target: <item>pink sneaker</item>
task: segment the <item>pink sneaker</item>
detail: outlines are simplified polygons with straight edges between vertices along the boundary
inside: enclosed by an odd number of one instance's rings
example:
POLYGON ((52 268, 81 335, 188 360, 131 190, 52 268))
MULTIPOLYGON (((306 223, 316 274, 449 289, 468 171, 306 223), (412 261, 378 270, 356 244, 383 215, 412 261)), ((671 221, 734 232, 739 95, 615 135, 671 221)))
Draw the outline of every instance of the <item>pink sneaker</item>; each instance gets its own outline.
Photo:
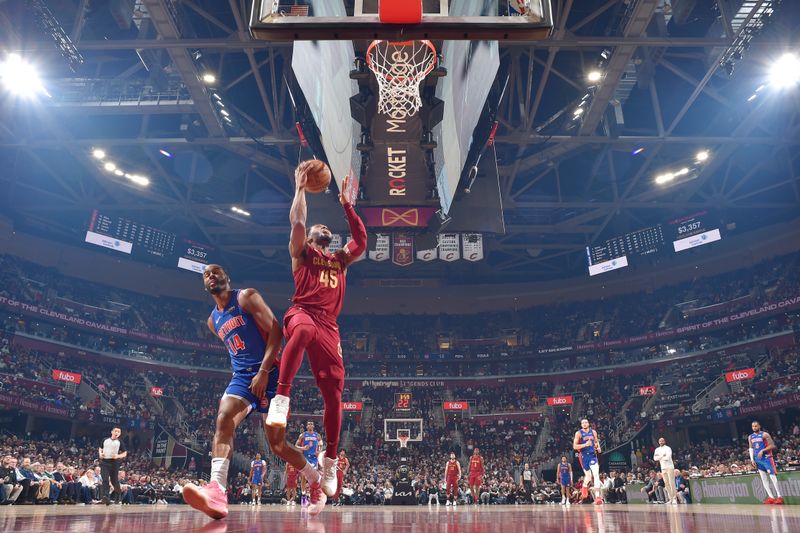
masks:
POLYGON ((310 501, 308 509, 310 515, 317 515, 322 511, 327 501, 327 497, 323 491, 320 483, 318 482, 310 485, 310 501))
POLYGON ((227 496, 219 484, 215 481, 211 481, 202 488, 192 484, 186 484, 183 491, 183 497, 186 503, 192 507, 203 512, 213 519, 220 519, 225 518, 228 514, 228 507, 227 496))
POLYGON ((595 505, 602 505, 604 503, 602 499, 600 498, 596 498, 594 502, 595 505))

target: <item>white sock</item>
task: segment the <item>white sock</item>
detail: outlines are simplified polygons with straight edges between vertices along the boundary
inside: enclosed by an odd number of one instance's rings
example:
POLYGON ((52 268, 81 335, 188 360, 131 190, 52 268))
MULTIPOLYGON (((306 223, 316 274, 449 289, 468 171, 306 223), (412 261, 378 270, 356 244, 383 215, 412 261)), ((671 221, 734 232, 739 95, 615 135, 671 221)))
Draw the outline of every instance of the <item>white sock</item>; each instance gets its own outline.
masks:
MULTIPOLYGON (((766 472, 759 470, 759 474, 761 478, 762 482, 763 485, 766 491, 769 498, 774 498, 770 485, 768 476, 766 472)), ((777 484, 776 487, 777 489, 777 484)))
POLYGON ((229 465, 229 460, 225 458, 213 458, 211 462, 211 472, 210 477, 212 481, 216 481, 224 491, 227 485, 227 480, 229 465))
POLYGON ((301 473, 306 479, 310 484, 319 483, 321 480, 321 474, 314 466, 307 462, 305 466, 301 469, 301 473))
POLYGON ((771 474, 770 473, 769 478, 772 482, 773 483, 775 488, 776 498, 782 498, 779 488, 778 483, 778 479, 776 475, 775 474, 771 474))

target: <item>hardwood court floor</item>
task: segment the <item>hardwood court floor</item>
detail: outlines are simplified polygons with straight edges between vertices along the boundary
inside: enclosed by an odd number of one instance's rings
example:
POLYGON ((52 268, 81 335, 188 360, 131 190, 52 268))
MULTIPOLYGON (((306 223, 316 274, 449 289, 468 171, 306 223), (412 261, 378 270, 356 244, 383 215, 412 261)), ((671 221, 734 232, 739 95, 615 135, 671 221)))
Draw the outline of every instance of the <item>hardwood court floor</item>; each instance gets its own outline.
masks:
POLYGON ((420 533, 438 532, 457 533, 514 533, 525 531, 548 533, 736 533, 800 533, 800 507, 741 505, 646 506, 640 505, 573 506, 569 509, 553 505, 470 507, 384 507, 368 506, 327 508, 319 517, 311 518, 298 507, 270 506, 255 507, 233 505, 226 520, 214 521, 184 505, 107 507, 95 505, 62 507, 0 507, 0 532, 63 532, 168 533, 180 531, 247 533, 262 531, 277 533, 309 532, 316 533, 392 533, 397 532, 420 533))

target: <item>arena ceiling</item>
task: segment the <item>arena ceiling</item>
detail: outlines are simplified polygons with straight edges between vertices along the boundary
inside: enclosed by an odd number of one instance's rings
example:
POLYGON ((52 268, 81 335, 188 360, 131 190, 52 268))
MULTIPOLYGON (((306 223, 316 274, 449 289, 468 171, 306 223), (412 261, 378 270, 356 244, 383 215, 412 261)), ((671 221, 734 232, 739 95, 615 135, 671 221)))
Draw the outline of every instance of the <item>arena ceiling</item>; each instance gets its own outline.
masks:
MULTIPOLYGON (((554 0, 554 34, 547 41, 501 44, 501 69, 510 79, 501 107, 496 145, 507 233, 486 238, 487 258, 479 263, 433 261, 403 269, 389 263, 361 263, 354 274, 362 278, 434 278, 477 281, 542 280, 586 274, 586 245, 697 211, 712 211, 736 233, 796 217, 800 212, 800 127, 797 91, 764 91, 770 64, 787 50, 800 51, 800 8, 795 1, 756 0, 554 0), (654 177, 682 167, 703 149, 711 156, 687 182, 658 186, 654 177), (574 109, 593 84, 592 97, 581 116, 573 119, 574 109), (599 85, 586 81, 587 72, 599 66, 604 74, 599 85), (766 18, 760 10, 775 7, 777 14, 766 18)), ((71 242, 81 243, 92 209, 114 213, 211 244, 240 277, 265 280, 288 276, 286 249, 293 169, 300 152, 294 112, 284 79, 291 64, 291 45, 251 40, 248 30, 249 2, 242 0, 0 0, 0 46, 37 63, 51 97, 25 101, 0 93, 0 152, 3 212, 21 229, 71 242), (113 177, 91 155, 96 147, 105 151, 122 167, 151 177, 146 189, 113 177), (234 120, 232 126, 221 120, 210 87, 220 94, 234 120), (247 209, 253 215, 247 219, 231 213, 233 205, 247 209), (132 20, 126 20, 120 9, 135 3, 132 20), (205 71, 217 74, 211 87, 200 79, 205 71)))

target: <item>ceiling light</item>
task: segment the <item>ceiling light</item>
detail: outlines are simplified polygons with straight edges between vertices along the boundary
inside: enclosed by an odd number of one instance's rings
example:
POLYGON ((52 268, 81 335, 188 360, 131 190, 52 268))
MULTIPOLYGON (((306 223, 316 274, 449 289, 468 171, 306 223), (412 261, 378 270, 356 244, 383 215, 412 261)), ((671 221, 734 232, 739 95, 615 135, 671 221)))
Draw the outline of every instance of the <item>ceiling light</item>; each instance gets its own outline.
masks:
POLYGON ((20 55, 12 53, 8 55, 4 61, 0 63, 0 79, 8 91, 18 96, 29 97, 39 94, 50 96, 44 87, 37 71, 33 65, 24 61, 20 55))
POLYGON ((92 153, 93 157, 100 160, 105 159, 106 155, 104 151, 100 149, 94 149, 92 153))
POLYGON ((223 116, 228 117, 230 116, 229 112, 224 109, 221 109, 220 112, 223 116))
POLYGON ((115 171, 117 167, 116 166, 115 164, 111 162, 107 162, 104 166, 105 170, 111 172, 115 171))
POLYGON ((114 169, 114 174, 118 176, 123 176, 125 174, 122 170, 118 169, 116 169, 115 171, 114 169))
POLYGON ((173 156, 171 153, 166 150, 163 149, 159 149, 159 153, 165 157, 170 158, 174 157, 173 156))
POLYGON ((695 158, 697 162, 704 162, 708 159, 710 155, 708 151, 706 150, 701 150, 703 151, 699 151, 696 155, 695 158))
POLYGON ((587 75, 587 80, 590 82, 596 82, 601 80, 602 78, 602 73, 598 70, 591 70, 587 75))
POLYGON ((644 152, 645 148, 643 147, 639 147, 632 152, 632 155, 638 155, 644 152))
POLYGON ((582 107, 578 107, 573 111, 573 115, 577 117, 578 116, 582 114, 583 114, 584 110, 582 107))
POLYGON ((671 181, 675 178, 675 175, 671 173, 666 173, 661 175, 660 175, 655 178, 655 182, 660 185, 662 185, 667 183, 671 181))
POLYGON ((221 96, 217 93, 212 93, 215 98, 220 102, 222 101, 221 96))
POLYGON ((684 176, 689 174, 690 170, 688 167, 685 167, 676 172, 674 174, 675 177, 680 176, 684 176))
POLYGON ((147 186, 150 184, 150 180, 146 177, 137 175, 130 175, 129 177, 130 181, 131 181, 136 184, 142 186, 147 186))
POLYGON ((753 94, 746 100, 749 102, 750 102, 756 99, 758 95, 757 94, 753 94))
POLYGON ((786 53, 773 64, 770 73, 771 84, 778 88, 789 88, 797 85, 800 81, 800 58, 796 55, 792 53, 786 53))
POLYGON ((202 81, 207 84, 214 84, 216 81, 216 77, 213 73, 207 72, 202 75, 202 81))
POLYGON ((240 208, 236 206, 231 206, 231 210, 236 213, 245 216, 251 216, 250 212, 247 211, 240 208))

